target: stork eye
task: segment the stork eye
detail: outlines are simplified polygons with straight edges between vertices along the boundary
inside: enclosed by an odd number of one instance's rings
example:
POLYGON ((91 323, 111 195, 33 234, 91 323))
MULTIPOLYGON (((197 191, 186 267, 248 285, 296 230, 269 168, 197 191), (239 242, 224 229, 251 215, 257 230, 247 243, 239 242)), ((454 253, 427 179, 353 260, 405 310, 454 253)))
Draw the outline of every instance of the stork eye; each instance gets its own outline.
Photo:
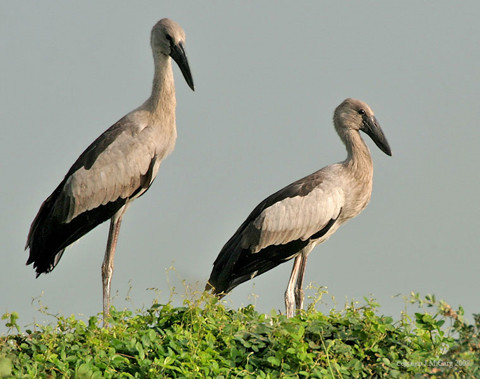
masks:
POLYGON ((359 111, 358 109, 358 113, 361 115, 365 115, 366 113, 364 109, 360 109, 359 111))

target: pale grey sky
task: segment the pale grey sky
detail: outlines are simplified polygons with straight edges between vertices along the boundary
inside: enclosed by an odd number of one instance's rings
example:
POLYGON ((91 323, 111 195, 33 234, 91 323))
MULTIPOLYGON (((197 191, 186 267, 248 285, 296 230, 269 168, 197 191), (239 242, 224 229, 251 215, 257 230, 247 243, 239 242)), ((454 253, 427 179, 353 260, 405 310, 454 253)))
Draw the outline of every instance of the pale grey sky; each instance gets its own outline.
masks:
MULTIPOLYGON (((175 65, 178 140, 175 151, 163 164, 151 190, 130 207, 124 219, 116 255, 112 291, 117 294, 112 303, 120 308, 149 306, 156 294, 146 288, 159 288, 161 302, 169 301, 170 292, 165 269, 173 265, 172 283, 177 287, 174 303, 182 302, 182 280, 200 290, 220 249, 258 202, 281 187, 326 165, 345 159, 346 153, 332 126, 333 109, 347 96, 362 99, 372 107, 392 147, 393 157, 387 157, 366 137, 375 162, 374 189, 370 206, 310 254, 305 281, 325 285, 339 303, 372 295, 382 304, 381 312, 396 317, 405 304, 393 295, 417 291, 443 298, 453 306, 464 305, 468 317, 478 309, 480 156, 479 146, 480 30, 478 1, 399 1, 258 2, 193 2, 172 1, 118 2, 5 1, 0 3, 0 125, 1 129, 0 168, 2 176, 0 229, 2 245, 0 284, 0 313, 19 311, 21 326, 49 319, 37 312, 30 302, 39 295, 50 312, 86 318, 102 310, 100 270, 108 232, 107 222, 67 249, 55 271, 36 280, 32 266, 25 266, 28 253, 23 251, 28 229, 43 200, 53 191, 77 157, 99 134, 149 96, 154 71, 148 37, 153 24, 168 16, 183 26, 187 36, 186 47, 197 91, 191 92, 175 65), (125 301, 131 283, 131 302, 125 301)), ((283 297, 293 261, 236 288, 226 299, 234 308, 255 301, 259 311, 284 310, 283 297)))

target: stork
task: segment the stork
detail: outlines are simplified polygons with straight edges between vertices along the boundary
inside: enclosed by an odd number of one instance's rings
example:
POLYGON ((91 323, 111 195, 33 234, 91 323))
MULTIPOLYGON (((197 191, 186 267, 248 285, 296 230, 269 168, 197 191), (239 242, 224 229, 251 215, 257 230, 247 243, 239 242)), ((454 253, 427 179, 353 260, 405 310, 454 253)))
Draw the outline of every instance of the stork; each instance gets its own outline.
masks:
POLYGON ((43 202, 30 228, 25 249, 29 249, 28 265, 33 263, 37 276, 52 271, 60 260, 66 248, 101 223, 111 220, 106 250, 101 270, 103 290, 103 312, 104 326, 109 315, 111 282, 114 266, 114 256, 122 218, 131 202, 145 193, 153 182, 163 160, 174 148, 176 137, 175 109, 176 105, 175 90, 171 61, 170 57, 177 63, 189 87, 194 91, 194 84, 184 47, 185 34, 182 28, 172 20, 164 18, 154 25, 151 32, 151 45, 154 62, 154 77, 151 95, 142 105, 127 114, 103 133, 79 156, 62 181, 49 197, 43 202))
POLYGON ((307 257, 314 247, 328 239, 343 223, 359 214, 367 205, 371 197, 373 170, 373 164, 369 149, 360 135, 360 131, 366 133, 385 154, 391 156, 391 150, 384 134, 371 109, 366 103, 356 99, 348 98, 336 108, 333 118, 335 128, 347 151, 347 158, 342 162, 328 166, 294 182, 266 198, 255 208, 223 247, 214 263, 213 268, 205 289, 222 297, 240 284, 257 276, 291 259, 295 258, 293 267, 285 295, 286 316, 291 318, 294 314, 294 308, 303 309, 303 281, 307 257))

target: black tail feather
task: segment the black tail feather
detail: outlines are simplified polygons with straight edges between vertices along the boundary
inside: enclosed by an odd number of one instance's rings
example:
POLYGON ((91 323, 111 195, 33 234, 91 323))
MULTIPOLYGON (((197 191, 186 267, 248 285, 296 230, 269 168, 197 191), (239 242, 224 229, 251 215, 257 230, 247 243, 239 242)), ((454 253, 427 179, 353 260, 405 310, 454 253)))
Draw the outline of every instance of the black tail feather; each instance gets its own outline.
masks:
POLYGON ((63 181, 46 201, 42 205, 31 226, 27 240, 26 249, 29 248, 29 257, 26 264, 33 264, 38 277, 40 274, 52 271, 60 259, 65 248, 80 238, 94 228, 112 217, 125 203, 126 199, 119 199, 115 201, 83 213, 79 215, 67 223, 55 216, 55 205, 64 184, 63 181))
POLYGON ((262 274, 283 263, 295 257, 303 248, 309 244, 310 240, 295 240, 283 245, 272 245, 267 247, 256 253, 249 252, 250 250, 241 248, 239 242, 239 237, 234 236, 224 247, 215 262, 210 278, 207 283, 206 290, 211 290, 215 294, 219 294, 223 296, 240 284, 262 274))

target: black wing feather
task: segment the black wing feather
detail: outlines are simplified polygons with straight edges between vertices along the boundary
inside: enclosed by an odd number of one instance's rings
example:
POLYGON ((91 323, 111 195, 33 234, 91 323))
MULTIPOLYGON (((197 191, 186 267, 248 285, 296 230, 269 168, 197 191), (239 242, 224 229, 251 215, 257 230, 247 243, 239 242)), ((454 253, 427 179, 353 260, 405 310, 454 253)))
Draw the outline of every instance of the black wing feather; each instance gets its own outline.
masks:
POLYGON ((255 253, 246 248, 242 248, 241 243, 242 235, 246 228, 261 214, 263 210, 284 199, 299 196, 306 196, 323 181, 321 172, 316 172, 293 183, 271 195, 261 202, 251 213, 221 250, 214 264, 206 290, 212 289, 215 294, 226 294, 238 285, 275 267, 280 264, 289 260, 297 254, 314 239, 321 238, 332 226, 338 217, 329 221, 323 228, 305 240, 298 239, 282 245, 270 245, 255 253))
MULTIPOLYGON (((126 203, 129 198, 120 198, 91 210, 82 213, 67 223, 59 215, 63 213, 56 211, 56 207, 62 207, 57 201, 61 196, 65 184, 69 177, 78 170, 83 167, 88 170, 102 153, 125 129, 126 121, 122 118, 95 140, 79 157, 72 166, 63 180, 48 198, 43 203, 30 228, 26 246, 30 250, 27 265, 32 263, 37 273, 37 278, 40 274, 52 271, 63 254, 64 249, 100 224, 111 218, 126 203)), ((129 197, 134 197, 141 191, 145 192, 153 181, 153 168, 158 157, 154 156, 146 173, 141 176, 140 185, 129 197)))
POLYGON ((221 252, 222 257, 215 264, 206 288, 208 290, 213 289, 213 293, 224 295, 240 284, 266 272, 282 263, 286 262, 294 257, 313 240, 320 238, 334 225, 336 219, 331 219, 326 226, 305 240, 298 239, 282 245, 271 245, 263 249, 256 253, 252 253, 249 249, 241 248, 238 237, 230 240, 224 247, 221 252))
POLYGON ((115 202, 111 202, 81 214, 68 223, 63 222, 54 215, 54 211, 55 203, 63 187, 65 179, 42 205, 31 226, 27 242, 26 248, 29 248, 29 257, 26 265, 33 263, 33 267, 36 269, 37 277, 41 274, 51 272, 62 255, 65 248, 83 236, 97 226, 111 218, 125 203, 126 199, 119 199, 115 202))

